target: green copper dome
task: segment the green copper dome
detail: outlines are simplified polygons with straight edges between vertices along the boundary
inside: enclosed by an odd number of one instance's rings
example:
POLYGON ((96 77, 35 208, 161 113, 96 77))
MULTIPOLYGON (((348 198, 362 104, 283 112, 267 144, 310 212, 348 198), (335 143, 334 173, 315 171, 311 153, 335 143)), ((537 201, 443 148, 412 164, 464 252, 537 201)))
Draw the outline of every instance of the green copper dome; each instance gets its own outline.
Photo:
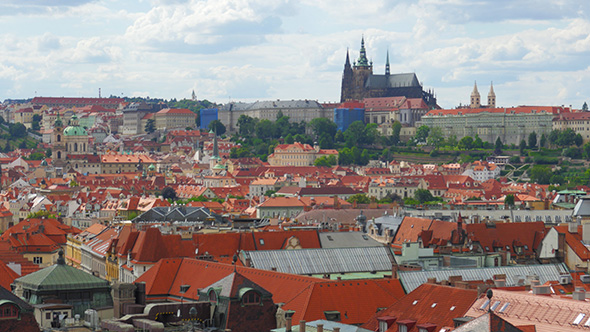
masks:
POLYGON ((86 130, 82 127, 78 126, 69 126, 64 129, 63 134, 66 136, 88 136, 88 134, 86 130))
POLYGON ((148 166, 148 170, 151 171, 155 171, 156 167, 152 164, 148 166))

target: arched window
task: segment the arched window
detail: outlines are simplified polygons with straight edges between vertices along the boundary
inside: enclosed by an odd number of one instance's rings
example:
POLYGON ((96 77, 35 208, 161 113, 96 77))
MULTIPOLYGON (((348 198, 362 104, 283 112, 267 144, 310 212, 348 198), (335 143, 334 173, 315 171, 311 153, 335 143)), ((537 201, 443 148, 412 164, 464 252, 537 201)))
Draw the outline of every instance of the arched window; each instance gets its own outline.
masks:
POLYGON ((243 294, 242 299, 242 304, 247 305, 256 305, 260 304, 261 301, 260 294, 253 290, 250 290, 243 294))
POLYGON ((62 157, 61 151, 57 151, 57 158, 59 159, 63 158, 62 157))
POLYGON ((18 318, 18 308, 15 304, 11 303, 6 303, 0 306, 0 318, 6 319, 7 318, 18 318))
POLYGON ((76 152, 78 151, 78 148, 77 143, 74 143, 74 147, 73 151, 76 152))
POLYGON ((56 140, 57 142, 61 142, 61 135, 58 134, 56 140))

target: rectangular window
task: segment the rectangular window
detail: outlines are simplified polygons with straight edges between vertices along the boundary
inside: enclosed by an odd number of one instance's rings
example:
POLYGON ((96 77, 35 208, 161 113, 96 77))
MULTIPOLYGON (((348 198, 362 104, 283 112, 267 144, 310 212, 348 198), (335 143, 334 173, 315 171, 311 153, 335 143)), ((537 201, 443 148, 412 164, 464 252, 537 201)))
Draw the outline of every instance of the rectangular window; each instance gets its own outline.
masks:
POLYGON ((41 257, 33 257, 33 263, 36 264, 42 264, 43 262, 43 258, 41 257))

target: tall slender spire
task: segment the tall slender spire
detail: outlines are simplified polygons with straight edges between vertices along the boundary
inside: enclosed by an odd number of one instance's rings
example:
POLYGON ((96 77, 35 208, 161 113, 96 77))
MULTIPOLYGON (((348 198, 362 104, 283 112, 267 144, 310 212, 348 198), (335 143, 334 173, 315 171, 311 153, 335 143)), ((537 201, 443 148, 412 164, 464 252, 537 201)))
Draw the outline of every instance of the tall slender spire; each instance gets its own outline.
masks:
POLYGON ((369 62, 366 56, 366 52, 364 40, 364 35, 361 40, 361 44, 359 60, 358 58, 356 65, 358 67, 369 67, 369 62))
POLYGON ((389 55, 389 51, 387 50, 386 62, 385 69, 385 75, 388 76, 390 75, 390 68, 389 55))
POLYGON ((350 63, 349 52, 348 47, 347 49, 346 56, 345 67, 350 67, 350 63))

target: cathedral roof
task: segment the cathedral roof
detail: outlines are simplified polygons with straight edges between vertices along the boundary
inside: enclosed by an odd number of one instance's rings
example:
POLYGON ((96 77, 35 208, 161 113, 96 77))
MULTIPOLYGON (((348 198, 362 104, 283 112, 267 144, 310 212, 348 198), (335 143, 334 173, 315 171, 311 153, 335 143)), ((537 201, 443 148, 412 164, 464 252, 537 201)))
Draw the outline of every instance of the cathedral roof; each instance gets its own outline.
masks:
POLYGON ((88 136, 88 134, 86 130, 83 127, 79 126, 69 126, 65 128, 63 133, 64 133, 65 136, 88 136))
POLYGON ((401 73, 403 74, 381 75, 373 75, 369 76, 365 84, 365 88, 388 88, 411 87, 421 87, 419 82, 415 73, 401 73))

